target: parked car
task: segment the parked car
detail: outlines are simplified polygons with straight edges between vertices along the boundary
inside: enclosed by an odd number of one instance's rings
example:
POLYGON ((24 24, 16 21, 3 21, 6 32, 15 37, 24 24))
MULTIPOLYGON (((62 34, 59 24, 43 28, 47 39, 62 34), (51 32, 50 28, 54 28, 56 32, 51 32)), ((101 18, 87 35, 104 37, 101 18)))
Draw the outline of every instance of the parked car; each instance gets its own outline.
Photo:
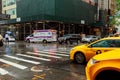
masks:
POLYGON ((100 37, 99 36, 91 35, 86 35, 86 36, 82 38, 82 42, 88 42, 89 43, 99 39, 100 37))
POLYGON ((70 52, 70 60, 74 61, 81 64, 86 62, 89 61, 90 58, 97 54, 101 54, 100 53, 112 50, 116 49, 120 49, 120 37, 106 37, 108 38, 103 38, 101 39, 88 44, 84 44, 73 47, 70 52))
POLYGON ((86 74, 87 80, 119 80, 120 78, 120 49, 116 49, 116 50, 109 51, 95 56, 91 58, 89 62, 87 63, 86 70, 86 74))
POLYGON ((80 43, 81 39, 80 34, 67 34, 63 35, 63 36, 58 38, 58 41, 61 45, 63 43, 72 44, 74 42, 80 43))

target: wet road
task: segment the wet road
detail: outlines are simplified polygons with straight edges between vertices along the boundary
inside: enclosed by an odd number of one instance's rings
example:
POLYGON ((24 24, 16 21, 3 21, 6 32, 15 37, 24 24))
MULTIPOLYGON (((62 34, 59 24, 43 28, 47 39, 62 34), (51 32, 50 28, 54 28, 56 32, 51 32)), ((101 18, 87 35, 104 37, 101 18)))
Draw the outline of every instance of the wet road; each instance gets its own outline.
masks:
POLYGON ((74 63, 69 60, 69 53, 70 49, 74 46, 59 45, 55 43, 42 44, 40 43, 35 43, 17 42, 12 42, 8 43, 4 43, 4 46, 0 48, 0 80, 86 80, 85 75, 85 65, 82 65, 74 63))

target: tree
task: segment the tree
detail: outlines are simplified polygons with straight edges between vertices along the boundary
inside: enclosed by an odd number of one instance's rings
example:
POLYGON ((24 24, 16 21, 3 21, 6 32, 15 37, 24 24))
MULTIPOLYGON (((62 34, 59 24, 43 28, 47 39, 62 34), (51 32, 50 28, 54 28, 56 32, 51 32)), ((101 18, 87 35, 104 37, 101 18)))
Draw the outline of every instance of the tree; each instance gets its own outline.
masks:
POLYGON ((120 25, 120 19, 119 21, 120 17, 120 14, 119 16, 120 12, 120 0, 116 0, 116 9, 114 10, 115 12, 115 14, 112 14, 111 18, 110 16, 110 24, 111 26, 116 25, 120 25))
POLYGON ((116 0, 117 6, 117 11, 120 11, 120 0, 116 0))

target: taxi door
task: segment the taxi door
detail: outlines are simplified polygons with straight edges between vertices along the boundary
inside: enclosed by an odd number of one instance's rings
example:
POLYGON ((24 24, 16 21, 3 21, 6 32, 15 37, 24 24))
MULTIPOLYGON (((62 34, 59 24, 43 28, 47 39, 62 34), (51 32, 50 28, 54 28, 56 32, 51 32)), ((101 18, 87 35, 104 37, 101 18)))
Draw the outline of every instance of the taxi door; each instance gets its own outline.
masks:
MULTIPOLYGON (((87 55, 86 59, 88 60, 95 55, 105 52, 115 49, 117 49, 116 45, 115 47, 114 44, 109 44, 114 41, 110 40, 103 40, 89 45, 88 46, 85 51, 86 51, 86 57, 87 55)), ((119 46, 118 48, 120 49, 119 46)))

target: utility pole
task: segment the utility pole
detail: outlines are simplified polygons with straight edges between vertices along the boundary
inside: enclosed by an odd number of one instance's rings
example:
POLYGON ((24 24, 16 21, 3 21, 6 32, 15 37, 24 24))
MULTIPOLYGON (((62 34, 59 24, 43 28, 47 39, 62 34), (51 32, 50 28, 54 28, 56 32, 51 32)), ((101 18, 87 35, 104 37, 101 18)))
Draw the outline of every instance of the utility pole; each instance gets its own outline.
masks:
POLYGON ((109 22, 110 10, 109 4, 109 0, 108 1, 108 7, 107 18, 108 28, 109 26, 109 22))
POLYGON ((108 7, 107 18, 107 24, 108 32, 107 30, 108 33, 106 34, 109 34, 109 25, 110 27, 109 22, 110 10, 109 4, 110 4, 109 0, 108 1, 108 7))

